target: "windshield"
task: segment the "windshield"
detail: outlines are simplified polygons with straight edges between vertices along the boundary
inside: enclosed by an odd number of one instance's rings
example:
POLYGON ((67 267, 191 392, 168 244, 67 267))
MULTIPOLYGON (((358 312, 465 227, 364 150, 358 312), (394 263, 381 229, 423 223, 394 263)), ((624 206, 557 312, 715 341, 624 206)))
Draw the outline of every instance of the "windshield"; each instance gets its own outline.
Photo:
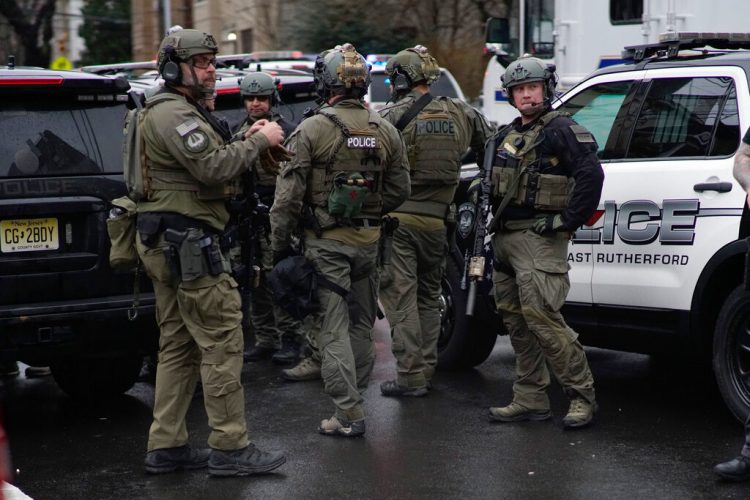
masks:
POLYGON ((125 103, 65 102, 58 96, 51 98, 35 96, 32 102, 8 99, 0 111, 0 135, 3 139, 0 143, 0 177, 32 177, 76 175, 98 173, 122 173, 122 130, 126 107, 125 103))

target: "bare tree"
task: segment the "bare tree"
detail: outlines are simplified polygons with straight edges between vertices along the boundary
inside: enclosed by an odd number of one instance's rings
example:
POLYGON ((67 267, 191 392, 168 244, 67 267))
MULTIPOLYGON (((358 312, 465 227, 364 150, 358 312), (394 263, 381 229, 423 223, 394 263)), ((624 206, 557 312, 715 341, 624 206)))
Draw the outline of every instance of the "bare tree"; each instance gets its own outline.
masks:
POLYGON ((51 53, 50 41, 53 37, 52 18, 55 12, 56 0, 0 0, 0 12, 7 20, 18 37, 23 49, 23 54, 17 54, 19 64, 44 67, 48 67, 50 63, 51 53))

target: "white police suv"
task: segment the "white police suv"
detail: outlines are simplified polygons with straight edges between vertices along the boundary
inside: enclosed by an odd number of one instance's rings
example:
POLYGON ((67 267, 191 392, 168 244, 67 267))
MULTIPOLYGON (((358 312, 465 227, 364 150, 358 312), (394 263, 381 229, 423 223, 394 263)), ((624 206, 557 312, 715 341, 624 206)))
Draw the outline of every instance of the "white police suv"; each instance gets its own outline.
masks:
POLYGON ((659 43, 625 48, 624 57, 628 62, 593 73, 561 98, 560 108, 596 135, 605 181, 599 208, 588 224, 576 232, 569 250, 572 285, 564 313, 586 344, 647 353, 667 353, 670 357, 711 356, 719 388, 732 413, 743 419, 750 411, 750 295, 743 284, 750 220, 745 193, 732 177, 734 156, 750 123, 750 34, 672 33, 663 35, 659 43))

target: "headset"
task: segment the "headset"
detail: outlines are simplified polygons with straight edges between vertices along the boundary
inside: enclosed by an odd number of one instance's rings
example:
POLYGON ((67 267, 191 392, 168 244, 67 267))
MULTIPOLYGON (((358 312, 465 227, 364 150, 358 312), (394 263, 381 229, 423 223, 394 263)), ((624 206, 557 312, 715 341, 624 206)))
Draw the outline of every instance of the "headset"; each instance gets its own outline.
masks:
POLYGON ((171 45, 167 45, 164 50, 165 53, 163 62, 159 70, 165 82, 172 85, 180 85, 182 82, 182 72, 178 63, 172 58, 176 58, 176 49, 171 45))
POLYGON ((408 75, 402 70, 401 65, 394 68, 393 76, 391 82, 396 92, 400 92, 407 91, 411 89, 412 82, 408 75))

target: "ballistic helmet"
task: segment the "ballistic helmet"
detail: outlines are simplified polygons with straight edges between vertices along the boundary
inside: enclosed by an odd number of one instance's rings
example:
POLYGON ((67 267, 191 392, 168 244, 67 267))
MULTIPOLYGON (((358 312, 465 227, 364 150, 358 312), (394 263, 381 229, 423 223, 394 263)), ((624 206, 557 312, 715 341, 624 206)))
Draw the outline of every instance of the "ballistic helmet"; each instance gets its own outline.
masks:
POLYGON ((370 68, 363 56, 357 52, 354 46, 348 42, 321 53, 317 58, 313 71, 316 91, 322 99, 327 99, 333 95, 350 95, 357 98, 363 97, 366 93, 371 81, 370 74, 370 68))
POLYGON ((277 95, 277 83, 271 75, 263 72, 253 72, 247 74, 240 82, 240 92, 242 97, 249 96, 271 96, 271 103, 276 105, 277 95))
POLYGON ((167 63, 171 61, 176 63, 181 62, 186 62, 194 55, 209 53, 215 54, 219 51, 216 41, 212 35, 195 29, 179 29, 168 34, 161 42, 158 57, 158 68, 163 77, 164 68, 167 63))
POLYGON ((436 81, 440 76, 440 69, 437 60, 429 54, 427 48, 421 45, 420 45, 400 51, 394 56, 388 60, 385 71, 397 91, 406 90, 410 89, 414 84, 421 83, 429 85, 436 81))
POLYGON ((555 72, 556 68, 554 64, 548 64, 541 60, 535 57, 523 56, 510 64, 501 78, 502 83, 507 92, 510 103, 515 106, 512 94, 512 88, 518 85, 533 82, 544 82, 545 102, 551 100, 557 83, 557 78, 555 72))

